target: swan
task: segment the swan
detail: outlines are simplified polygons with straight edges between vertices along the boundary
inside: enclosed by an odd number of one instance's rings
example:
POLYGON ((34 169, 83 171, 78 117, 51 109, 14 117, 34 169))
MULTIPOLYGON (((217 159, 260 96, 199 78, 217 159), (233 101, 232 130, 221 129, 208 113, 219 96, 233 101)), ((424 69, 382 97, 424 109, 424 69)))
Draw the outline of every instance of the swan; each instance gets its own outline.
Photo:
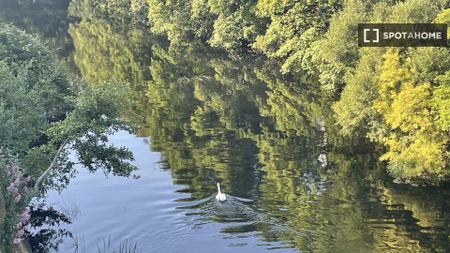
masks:
POLYGON ((221 201, 226 201, 226 199, 227 199, 225 194, 221 192, 220 185, 218 182, 217 185, 218 192, 216 196, 216 200, 220 201, 223 202, 221 201))

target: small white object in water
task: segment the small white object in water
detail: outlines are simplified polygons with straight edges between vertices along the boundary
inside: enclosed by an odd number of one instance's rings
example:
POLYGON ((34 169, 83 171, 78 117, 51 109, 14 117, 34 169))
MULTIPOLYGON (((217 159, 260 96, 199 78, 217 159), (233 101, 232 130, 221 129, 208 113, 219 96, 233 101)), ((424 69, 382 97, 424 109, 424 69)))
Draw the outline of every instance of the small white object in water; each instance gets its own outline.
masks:
POLYGON ((221 201, 221 202, 226 200, 227 199, 225 194, 221 192, 220 185, 218 182, 217 185, 218 192, 216 196, 216 200, 221 201))
POLYGON ((324 168, 328 165, 328 161, 327 156, 325 153, 323 153, 319 155, 318 160, 319 161, 322 168, 324 168))

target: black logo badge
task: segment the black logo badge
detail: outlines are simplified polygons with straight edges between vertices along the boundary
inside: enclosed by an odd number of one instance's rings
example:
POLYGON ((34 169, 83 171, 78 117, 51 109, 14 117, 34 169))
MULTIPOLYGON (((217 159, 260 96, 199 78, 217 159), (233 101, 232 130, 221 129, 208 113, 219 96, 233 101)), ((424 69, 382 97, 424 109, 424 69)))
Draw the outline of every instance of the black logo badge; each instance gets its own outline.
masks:
POLYGON ((358 24, 358 46, 361 47, 448 47, 447 32, 447 24, 388 24, 368 23, 366 24, 358 24))

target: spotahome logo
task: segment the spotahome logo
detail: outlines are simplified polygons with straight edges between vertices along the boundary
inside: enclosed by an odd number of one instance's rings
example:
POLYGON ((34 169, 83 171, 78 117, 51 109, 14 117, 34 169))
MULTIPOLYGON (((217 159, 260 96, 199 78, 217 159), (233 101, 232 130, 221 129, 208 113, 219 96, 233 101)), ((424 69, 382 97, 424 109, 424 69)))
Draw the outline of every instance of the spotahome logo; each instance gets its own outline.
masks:
POLYGON ((363 47, 439 47, 448 47, 447 32, 447 24, 381 24, 371 23, 369 24, 358 24, 358 46, 363 47))

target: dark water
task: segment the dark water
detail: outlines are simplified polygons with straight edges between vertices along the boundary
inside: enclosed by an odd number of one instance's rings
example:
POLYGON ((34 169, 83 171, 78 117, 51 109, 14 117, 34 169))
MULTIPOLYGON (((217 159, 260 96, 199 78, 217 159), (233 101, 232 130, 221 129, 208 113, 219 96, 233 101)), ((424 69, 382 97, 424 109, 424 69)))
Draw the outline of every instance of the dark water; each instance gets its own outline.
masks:
POLYGON ((33 203, 33 225, 29 230, 29 240, 35 252, 112 252, 120 248, 138 248, 137 252, 442 252, 450 252, 450 191, 448 186, 420 188, 394 184, 384 173, 384 165, 377 160, 377 149, 369 144, 340 138, 333 121, 327 98, 316 92, 316 86, 307 79, 279 74, 277 63, 249 54, 229 55, 196 42, 187 43, 179 47, 170 47, 165 39, 149 33, 147 28, 127 17, 119 17, 98 11, 86 1, 12 1, 0 0, 0 17, 38 35, 56 50, 70 77, 81 76, 93 85, 111 78, 132 84, 134 92, 129 98, 136 102, 132 114, 140 115, 139 129, 135 136, 122 131, 111 136, 111 144, 126 147, 133 152, 138 169, 133 177, 120 177, 98 171, 93 174, 78 164, 74 173, 66 175, 57 188, 49 189, 44 198, 35 199, 33 203), (220 181, 229 201, 220 204, 214 200, 215 184, 220 181))

